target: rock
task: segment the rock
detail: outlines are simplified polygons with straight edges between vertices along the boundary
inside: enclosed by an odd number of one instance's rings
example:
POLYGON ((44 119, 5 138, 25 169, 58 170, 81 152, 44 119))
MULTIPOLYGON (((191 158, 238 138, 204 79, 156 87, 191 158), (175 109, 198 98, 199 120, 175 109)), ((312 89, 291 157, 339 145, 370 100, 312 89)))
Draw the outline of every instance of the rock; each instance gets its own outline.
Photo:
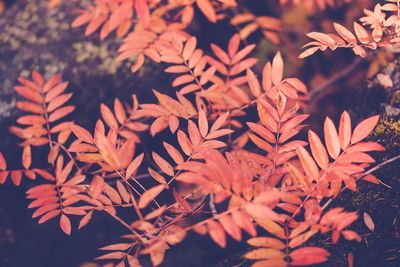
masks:
MULTIPOLYGON (((400 183, 398 177, 400 170, 400 161, 398 160, 381 168, 373 174, 382 182, 378 185, 360 181, 357 192, 346 192, 335 201, 338 205, 345 205, 346 209, 359 211, 359 215, 365 212, 371 215, 376 225, 375 233, 371 233, 360 219, 352 228, 357 230, 364 238, 358 245, 350 247, 354 254, 355 266, 396 266, 400 264, 399 246, 400 242, 398 232, 400 225, 398 218, 400 198, 400 183)), ((381 73, 389 76, 394 86, 385 89, 377 77, 369 80, 363 85, 349 93, 346 103, 348 109, 351 113, 355 123, 370 115, 381 114, 381 119, 373 133, 368 139, 380 142, 386 148, 385 152, 376 153, 373 157, 377 160, 377 164, 385 161, 400 154, 400 59, 397 59, 382 70, 381 73)), ((343 244, 339 244, 339 251, 335 254, 336 260, 345 263, 345 258, 348 253, 348 249, 343 244)))
POLYGON ((96 33, 88 37, 84 35, 84 27, 73 29, 70 25, 75 17, 74 11, 79 7, 78 3, 84 5, 86 1, 63 1, 61 5, 56 8, 48 10, 46 5, 48 1, 38 0, 16 0, 0 17, 0 77, 1 85, 0 98, 8 103, 0 110, 0 119, 9 115, 15 102, 16 96, 12 87, 16 85, 16 77, 28 77, 32 70, 36 70, 48 77, 55 73, 61 73, 64 80, 70 81, 69 89, 75 93, 75 103, 78 108, 77 112, 81 114, 78 121, 85 124, 89 122, 94 123, 93 117, 97 116, 100 102, 111 103, 115 96, 127 97, 134 92, 145 98, 153 88, 163 89, 162 81, 153 78, 161 68, 157 66, 148 64, 136 74, 131 73, 127 61, 118 64, 115 60, 121 40, 111 36, 103 42, 96 33))

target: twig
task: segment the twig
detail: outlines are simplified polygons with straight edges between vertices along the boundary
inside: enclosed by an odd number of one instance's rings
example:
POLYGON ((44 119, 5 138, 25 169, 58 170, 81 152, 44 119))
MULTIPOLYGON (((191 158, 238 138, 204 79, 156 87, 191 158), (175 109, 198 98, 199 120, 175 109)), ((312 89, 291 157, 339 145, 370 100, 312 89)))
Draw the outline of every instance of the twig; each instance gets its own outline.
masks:
POLYGON ((325 95, 327 94, 327 90, 326 89, 333 85, 337 82, 349 75, 352 72, 362 63, 366 60, 364 58, 359 57, 355 59, 353 63, 334 75, 328 80, 324 83, 310 92, 309 95, 310 102, 311 102, 315 103, 325 95))
POLYGON ((136 236, 137 238, 143 242, 143 239, 141 235, 137 232, 128 224, 126 222, 116 215, 109 211, 105 210, 106 213, 108 214, 122 225, 126 228, 132 232, 132 234, 136 236))

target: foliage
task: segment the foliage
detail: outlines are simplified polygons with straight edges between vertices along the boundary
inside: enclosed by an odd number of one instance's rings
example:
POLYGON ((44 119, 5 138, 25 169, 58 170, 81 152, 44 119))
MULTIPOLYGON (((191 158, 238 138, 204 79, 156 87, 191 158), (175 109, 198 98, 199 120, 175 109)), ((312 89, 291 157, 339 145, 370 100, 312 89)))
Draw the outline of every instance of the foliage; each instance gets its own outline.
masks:
POLYGON ((365 16, 359 19, 363 26, 354 21, 354 29, 355 35, 349 30, 341 24, 335 23, 334 28, 338 34, 326 34, 318 32, 312 32, 306 35, 315 40, 305 45, 305 47, 310 47, 302 53, 299 57, 302 58, 312 55, 319 50, 323 51, 328 48, 334 50, 337 48, 351 48, 355 54, 365 58, 366 54, 365 48, 373 50, 382 47, 388 48, 398 46, 400 39, 400 31, 399 27, 400 23, 400 1, 396 0, 386 0, 387 3, 383 5, 379 4, 376 4, 373 11, 366 9, 364 10, 365 16), (369 27, 368 31, 364 26, 369 27))
MULTIPOLYGON (((100 107, 102 118, 98 120, 93 134, 70 121, 58 122, 73 110, 73 106, 65 106, 72 93, 63 93, 68 84, 60 82, 60 76, 54 76, 47 81, 37 72, 32 73, 33 80, 20 79, 21 85, 14 89, 28 101, 18 102, 17 107, 29 114, 22 116, 16 121, 27 128, 10 127, 11 131, 23 139, 22 170, 7 170, 5 158, 1 157, 1 181, 5 182, 9 172, 15 185, 20 185, 22 174, 34 180, 37 175, 45 179, 40 184, 28 190, 27 197, 33 200, 28 208, 36 208, 33 217, 40 217, 39 224, 58 216, 61 229, 67 234, 71 233, 71 216, 80 218, 79 229, 88 224, 96 212, 105 212, 129 229, 126 242, 102 248, 110 252, 98 259, 112 259, 136 266, 138 255, 149 254, 154 265, 160 264, 168 247, 181 242, 188 231, 193 230, 201 234, 209 233, 212 239, 223 248, 227 244, 227 235, 239 241, 243 238, 242 230, 255 237, 258 224, 274 237, 258 237, 248 240, 249 244, 265 247, 248 253, 245 257, 262 261, 255 264, 302 265, 325 261, 329 253, 322 248, 299 247, 315 234, 330 232, 335 243, 342 234, 347 239, 360 239, 356 232, 344 229, 357 219, 357 214, 338 208, 323 212, 321 202, 337 196, 343 187, 355 190, 357 178, 373 160, 366 152, 384 149, 376 143, 362 142, 373 129, 378 120, 377 116, 366 119, 352 130, 350 118, 346 111, 342 116, 338 131, 329 117, 325 122, 325 143, 310 129, 308 141, 311 153, 305 147, 308 143, 295 139, 308 115, 299 114, 298 94, 306 92, 303 84, 295 78, 282 79, 284 63, 278 53, 272 62, 265 65, 261 84, 249 68, 244 79, 249 85, 253 100, 249 97, 241 99, 247 106, 242 108, 226 103, 230 110, 212 112, 213 102, 195 107, 188 99, 178 93, 178 101, 155 91, 159 104, 146 104, 139 106, 134 96, 133 107, 125 106, 116 98, 113 110, 104 105, 100 107), (151 163, 143 163, 144 154, 135 154, 135 145, 139 140, 136 133, 150 129, 154 136, 166 127, 177 136, 177 145, 163 143, 170 160, 153 151, 151 163), (236 125, 234 113, 253 105, 257 106, 260 122, 247 122, 247 136, 259 149, 258 154, 244 148, 245 140, 230 150, 227 145, 238 132, 227 128, 236 125), (32 168, 31 147, 48 146, 48 168, 32 168), (138 217, 132 222, 119 217, 119 209, 133 209, 138 217), (188 201, 195 192, 203 203, 210 196, 210 205, 194 206, 188 201), (178 184, 192 184, 193 192, 188 195, 180 195, 178 184), (146 188, 141 181, 145 178, 153 180, 153 186, 146 188), (169 194, 175 201, 167 201, 158 195, 169 194), (149 128, 146 123, 151 116, 157 118, 149 128), (146 176, 137 173, 147 165, 146 176), (193 223, 193 217, 201 217, 200 222, 193 223), (210 208, 213 215, 204 217, 210 208), (181 121, 187 121, 187 126, 180 126, 181 121), (290 262, 286 263, 286 256, 290 256, 290 262), (228 149, 224 154, 218 149, 228 149)), ((373 175, 366 180, 375 182, 373 175)), ((202 101, 200 94, 196 101, 202 101)))
MULTIPOLYGON (((131 101, 115 99, 113 107, 100 105, 100 116, 93 131, 77 125, 72 118, 75 107, 67 104, 73 93, 65 93, 68 86, 58 74, 47 79, 36 71, 32 71, 32 80, 20 78, 15 90, 25 100, 17 102, 16 107, 25 114, 17 119, 18 126, 10 126, 10 131, 22 140, 22 168, 10 169, 4 156, 0 152, 0 183, 5 183, 9 176, 15 185, 20 186, 23 176, 33 180, 39 178, 39 184, 27 190, 27 198, 31 200, 29 208, 35 209, 32 217, 39 218, 39 224, 56 218, 63 232, 70 236, 78 219, 78 230, 88 225, 97 213, 105 213, 126 228, 127 232, 117 243, 100 248, 105 253, 97 259, 112 261, 111 266, 141 266, 139 259, 148 254, 154 267, 161 264, 168 249, 182 242, 189 231, 210 236, 220 247, 226 247, 229 237, 237 241, 247 240, 248 244, 256 248, 245 254, 245 258, 255 261, 253 266, 303 266, 325 262, 329 256, 327 249, 308 243, 317 234, 330 234, 333 244, 341 239, 360 241, 361 237, 348 227, 358 218, 357 212, 337 207, 327 210, 328 204, 345 189, 356 191, 359 180, 378 183, 377 178, 364 172, 375 161, 368 153, 385 149, 377 143, 365 141, 378 122, 379 116, 372 116, 354 126, 347 111, 342 113, 338 126, 329 118, 325 119, 322 139, 304 123, 308 117, 303 108, 307 103, 307 88, 298 78, 284 78, 285 64, 279 51, 259 72, 257 58, 250 56, 256 45, 247 43, 246 38, 259 29, 267 39, 278 45, 283 22, 277 18, 254 15, 233 0, 162 1, 154 0, 95 0, 91 6, 81 10, 72 25, 76 27, 86 25, 85 35, 100 31, 101 40, 114 32, 123 39, 117 60, 134 59, 131 71, 136 72, 147 59, 163 64, 166 73, 174 76, 172 86, 177 94, 169 95, 153 89, 157 103, 139 104, 134 94, 131 101), (197 46, 197 38, 186 32, 197 9, 212 23, 229 17, 232 25, 238 27, 238 33, 230 38, 226 49, 214 44, 210 45, 211 55, 197 46), (161 132, 171 135, 177 141, 172 143, 163 142, 163 148, 148 154, 140 136, 149 133, 155 140, 161 132), (34 162, 36 152, 46 150, 47 162, 34 162), (309 133, 306 141, 300 135, 306 128, 309 133), (128 219, 124 210, 136 216, 128 219), (257 111, 257 120, 250 114, 257 111)), ((386 19, 381 11, 399 11, 394 1, 383 6, 377 5, 374 12, 367 11, 362 22, 373 30, 372 40, 364 27, 356 23, 356 36, 339 24, 334 24, 339 36, 313 32, 308 36, 316 40, 300 57, 305 57, 325 48, 350 47, 358 54, 364 55, 364 47, 375 49, 398 41, 397 14, 386 19)), ((333 1, 307 1, 310 11, 334 5, 333 1)), ((296 4, 300 1, 280 1, 282 5, 296 4)), ((61 1, 50 1, 55 6, 61 1)))

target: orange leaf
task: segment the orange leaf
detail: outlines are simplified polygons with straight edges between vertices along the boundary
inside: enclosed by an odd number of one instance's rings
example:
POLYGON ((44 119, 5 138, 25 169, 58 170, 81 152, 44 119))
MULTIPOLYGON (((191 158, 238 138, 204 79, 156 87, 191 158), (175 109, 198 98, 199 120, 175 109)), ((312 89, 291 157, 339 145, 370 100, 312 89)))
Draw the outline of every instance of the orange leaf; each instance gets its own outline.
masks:
POLYGON ((276 236, 277 237, 284 239, 285 237, 285 230, 277 223, 267 218, 265 218, 259 219, 255 218, 256 223, 270 233, 276 236))
POLYGON ((266 260, 263 260, 255 262, 251 267, 286 267, 288 266, 288 262, 284 261, 286 260, 278 259, 270 259, 266 260))
POLYGON ((22 172, 20 171, 12 171, 11 174, 11 178, 15 186, 19 186, 21 184, 22 176, 22 172))
POLYGON ((307 36, 318 41, 319 42, 332 48, 334 48, 336 44, 335 40, 328 35, 323 33, 317 32, 311 32, 307 34, 307 36))
POLYGON ((215 23, 217 20, 217 16, 212 4, 209 0, 196 0, 197 5, 202 12, 211 22, 215 23))
POLYGON ((278 259, 283 260, 285 256, 285 255, 282 251, 274 249, 268 248, 258 248, 260 249, 256 249, 249 252, 244 255, 245 258, 254 260, 271 259, 278 259))
POLYGON ((165 142, 163 142, 163 144, 168 153, 175 162, 175 163, 180 164, 184 162, 183 156, 182 155, 176 148, 169 144, 165 142))
POLYGON ((364 44, 369 43, 370 39, 370 37, 366 29, 362 26, 356 22, 354 22, 354 29, 357 37, 360 42, 364 44))
POLYGON ((65 234, 70 235, 71 233, 71 223, 69 219, 66 215, 62 214, 60 218, 60 223, 59 223, 62 230, 65 234))
POLYGON ((39 221, 38 220, 38 224, 41 224, 57 216, 61 213, 61 211, 57 209, 58 210, 54 210, 50 211, 41 217, 39 221))
POLYGON ((123 184, 118 179, 116 183, 118 191, 123 200, 127 203, 129 203, 130 199, 130 195, 123 184))
POLYGON ((363 217, 364 223, 368 228, 370 231, 374 232, 375 228, 375 224, 372 219, 371 217, 368 213, 364 212, 363 217))
POLYGON ((174 174, 174 170, 172 166, 164 159, 161 156, 154 152, 152 152, 152 156, 155 162, 160 169, 165 173, 170 176, 173 176, 174 174))
POLYGON ((115 10, 110 17, 109 22, 109 27, 111 31, 115 29, 120 25, 127 19, 132 15, 132 2, 128 2, 121 5, 116 9, 115 10))
POLYGON ((338 23, 334 23, 334 27, 335 29, 343 39, 345 39, 348 43, 352 44, 356 44, 357 42, 357 40, 353 33, 346 28, 342 25, 338 23))
POLYGON ((97 137, 96 144, 99 149, 101 155, 106 163, 110 165, 111 167, 119 169, 121 165, 121 162, 116 149, 109 139, 102 134, 100 133, 95 137, 97 137))
POLYGON ((28 144, 27 146, 25 146, 23 150, 22 161, 23 165, 25 169, 29 169, 31 165, 32 159, 31 152, 31 148, 28 144))
POLYGON ((310 48, 309 48, 304 51, 298 56, 300 59, 308 57, 316 53, 320 48, 318 47, 312 47, 310 48))
POLYGON ((283 76, 284 66, 283 60, 281 55, 280 52, 278 52, 273 59, 272 64, 272 81, 274 85, 276 85, 281 81, 283 76))
POLYGON ((233 211, 232 213, 232 217, 236 224, 239 226, 249 234, 249 235, 254 236, 258 233, 257 232, 256 229, 254 225, 250 220, 248 216, 245 212, 239 211, 233 211))
POLYGON ((247 243, 252 246, 257 246, 274 248, 280 250, 286 247, 286 246, 283 242, 278 239, 269 237, 256 237, 248 240, 247 243))
POLYGON ((217 222, 212 220, 208 220, 207 223, 207 228, 211 238, 220 246, 222 247, 226 247, 227 239, 226 240, 226 235, 221 225, 217 222))
POLYGON ((51 112, 60 107, 64 104, 72 97, 72 93, 66 93, 68 94, 63 94, 55 98, 48 104, 47 108, 47 112, 51 112))
POLYGON ((355 128, 351 139, 351 143, 354 144, 359 142, 366 138, 374 129, 377 124, 379 120, 379 115, 375 115, 364 120, 358 124, 355 128))
POLYGON ((120 196, 117 190, 116 190, 111 186, 106 183, 104 183, 103 192, 109 197, 111 201, 119 205, 123 204, 120 196))
POLYGON ((177 193, 175 189, 173 189, 173 194, 176 201, 184 210, 184 211, 189 212, 191 212, 193 210, 191 206, 188 201, 183 198, 177 193))
POLYGON ((93 211, 88 212, 85 216, 83 216, 79 223, 78 229, 80 229, 87 225, 91 220, 93 215, 93 211))
POLYGON ((0 170, 6 170, 7 168, 7 163, 4 157, 4 156, 0 151, 0 170))
POLYGON ((344 150, 350 143, 352 133, 351 124, 351 120, 350 116, 347 111, 344 111, 341 116, 340 120, 339 131, 339 137, 341 148, 344 150))
POLYGON ((99 197, 103 190, 104 186, 105 183, 103 178, 101 176, 97 175, 93 178, 93 179, 89 187, 89 192, 92 197, 96 199, 99 197))
POLYGON ((150 12, 149 7, 146 0, 136 0, 135 3, 135 8, 138 19, 144 26, 147 26, 150 21, 150 12))
POLYGON ((114 108, 115 116, 119 123, 122 124, 125 122, 126 118, 126 113, 124 108, 122 104, 118 98, 116 98, 114 102, 114 108))
POLYGON ((297 146, 296 149, 301 163, 305 171, 309 177, 315 180, 318 180, 319 176, 319 171, 317 166, 315 162, 305 148, 300 146, 297 146))
POLYGON ((308 136, 310 145, 313 157, 321 168, 325 170, 327 169, 329 162, 329 160, 327 152, 325 148, 320 139, 316 133, 310 130, 309 129, 308 136))
POLYGON ((213 132, 221 128, 226 121, 230 114, 231 113, 227 112, 225 113, 218 117, 219 118, 215 121, 210 130, 210 132, 213 132))
POLYGON ((142 209, 148 206, 148 204, 152 201, 165 189, 165 185, 161 184, 151 188, 144 192, 142 196, 139 201, 138 206, 142 209))
POLYGON ((49 122, 53 122, 62 118, 66 116, 75 110, 75 107, 73 106, 67 106, 58 109, 51 113, 51 115, 49 117, 49 122))
POLYGON ((289 254, 292 259, 291 265, 296 266, 305 266, 320 263, 325 262, 329 256, 329 252, 322 248, 316 247, 303 247, 298 249, 297 249, 289 254))
POLYGON ((184 153, 188 156, 193 152, 193 146, 186 134, 183 131, 179 130, 177 135, 179 144, 181 147, 184 153))
POLYGON ((338 134, 335 126, 333 122, 330 118, 326 118, 324 125, 324 133, 326 146, 329 154, 333 159, 335 159, 339 156, 340 152, 340 142, 338 134))
POLYGON ((100 106, 102 116, 106 124, 112 129, 118 129, 118 123, 115 117, 112 112, 106 105, 102 104, 101 103, 101 108, 100 106))
POLYGON ((87 143, 93 143, 93 138, 90 132, 85 129, 82 127, 78 125, 75 124, 71 126, 71 129, 72 131, 78 138, 79 139, 87 143))
POLYGON ((159 183, 162 184, 167 184, 165 177, 156 171, 150 168, 148 168, 148 172, 151 176, 153 178, 159 183))
POLYGON ((138 156, 129 164, 127 169, 126 172, 126 178, 129 179, 133 174, 134 176, 140 166, 144 157, 144 155, 143 153, 138 156))
POLYGON ((186 43, 182 53, 182 55, 185 61, 188 61, 189 59, 192 55, 195 49, 196 49, 197 41, 196 37, 191 37, 186 43))
MULTIPOLYGON (((45 100, 47 103, 51 101, 56 97, 62 93, 64 92, 68 85, 68 82, 63 82, 53 87, 49 87, 49 91, 46 95, 45 98, 45 100)), ((45 89, 47 88, 45 88, 47 84, 46 84, 43 89, 46 93, 45 89)), ((49 86, 53 84, 51 84, 49 83, 49 86)))
POLYGON ((224 230, 234 239, 239 242, 242 238, 241 230, 240 230, 239 226, 235 223, 230 215, 224 214, 219 219, 219 221, 224 230))

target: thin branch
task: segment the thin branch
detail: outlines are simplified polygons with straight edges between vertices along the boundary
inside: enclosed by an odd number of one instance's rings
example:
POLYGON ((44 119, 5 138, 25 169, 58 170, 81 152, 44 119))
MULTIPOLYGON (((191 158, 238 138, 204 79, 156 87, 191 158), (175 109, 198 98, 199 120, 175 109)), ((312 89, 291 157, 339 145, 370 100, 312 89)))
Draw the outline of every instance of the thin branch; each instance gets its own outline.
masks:
POLYGON ((143 237, 137 232, 128 224, 126 222, 116 215, 109 211, 105 210, 106 214, 107 212, 108 214, 122 225, 128 229, 130 229, 128 230, 134 234, 137 238, 143 242, 143 237))
MULTIPOLYGON (((382 162, 374 167, 365 172, 356 178, 356 181, 358 181, 362 179, 369 174, 370 174, 378 170, 386 165, 391 163, 399 159, 400 159, 400 154, 396 156, 391 158, 390 159, 383 162, 382 162)), ((324 210, 332 203, 334 199, 332 198, 326 202, 322 208, 322 210, 324 210)), ((348 187, 345 187, 341 189, 340 193, 344 192, 347 188, 348 187)))
POLYGON ((327 88, 328 88, 344 78, 352 73, 361 63, 365 62, 365 58, 357 57, 352 64, 348 66, 339 72, 334 75, 328 80, 324 83, 310 92, 309 95, 308 94, 311 103, 315 103, 328 93, 327 88))

